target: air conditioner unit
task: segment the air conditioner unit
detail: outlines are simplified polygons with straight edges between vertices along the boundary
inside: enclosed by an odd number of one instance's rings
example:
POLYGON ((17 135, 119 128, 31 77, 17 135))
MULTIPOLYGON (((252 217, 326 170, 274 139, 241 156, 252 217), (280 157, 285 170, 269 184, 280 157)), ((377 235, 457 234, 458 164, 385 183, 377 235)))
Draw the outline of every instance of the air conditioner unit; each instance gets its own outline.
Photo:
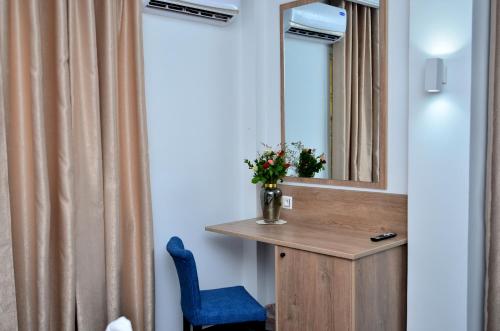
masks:
POLYGON ((144 12, 158 15, 182 18, 220 25, 225 25, 231 23, 238 14, 240 9, 240 0, 144 0, 144 12))
POLYGON ((345 35, 347 21, 345 9, 340 8, 318 2, 288 9, 284 14, 284 30, 288 36, 293 37, 330 44, 337 42, 345 35))
POLYGON ((366 6, 375 8, 379 8, 380 6, 380 1, 378 0, 349 0, 352 2, 360 4, 366 6))

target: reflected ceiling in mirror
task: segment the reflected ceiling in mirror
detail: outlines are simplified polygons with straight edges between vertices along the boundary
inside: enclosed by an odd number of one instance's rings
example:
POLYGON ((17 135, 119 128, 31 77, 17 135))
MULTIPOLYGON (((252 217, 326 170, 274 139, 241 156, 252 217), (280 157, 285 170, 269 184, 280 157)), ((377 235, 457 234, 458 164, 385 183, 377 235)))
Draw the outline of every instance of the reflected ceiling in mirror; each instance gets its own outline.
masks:
POLYGON ((281 97, 282 103, 281 118, 282 142, 296 150, 294 166, 288 180, 293 181, 365 187, 386 188, 385 162, 386 152, 386 26, 385 1, 369 0, 346 1, 342 0, 320 1, 301 0, 281 5, 281 97))

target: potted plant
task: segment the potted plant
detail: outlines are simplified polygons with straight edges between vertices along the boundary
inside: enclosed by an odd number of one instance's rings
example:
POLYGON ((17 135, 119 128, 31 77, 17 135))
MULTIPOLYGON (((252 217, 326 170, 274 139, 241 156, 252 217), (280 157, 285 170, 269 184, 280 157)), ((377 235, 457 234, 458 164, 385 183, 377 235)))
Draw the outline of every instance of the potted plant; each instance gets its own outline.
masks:
POLYGON ((310 148, 306 148, 301 142, 296 142, 291 144, 297 149, 299 155, 297 159, 293 162, 296 169, 297 174, 299 177, 312 178, 316 175, 315 174, 323 170, 326 163, 325 154, 316 155, 315 149, 310 148))
POLYGON ((277 150, 273 150, 270 146, 265 145, 266 151, 257 154, 257 158, 253 161, 247 159, 244 161, 253 172, 253 177, 251 183, 256 184, 261 183, 262 185, 260 196, 264 222, 274 224, 278 223, 281 207, 281 202, 282 192, 277 186, 277 182, 282 182, 287 173, 290 164, 287 160, 287 149, 285 145, 280 146, 277 150))

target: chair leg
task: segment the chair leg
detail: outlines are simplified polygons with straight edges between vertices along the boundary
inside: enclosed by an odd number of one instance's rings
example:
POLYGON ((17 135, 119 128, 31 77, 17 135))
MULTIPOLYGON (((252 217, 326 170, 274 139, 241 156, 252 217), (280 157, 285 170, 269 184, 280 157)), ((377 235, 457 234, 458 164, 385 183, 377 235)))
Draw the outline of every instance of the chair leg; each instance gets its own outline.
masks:
POLYGON ((192 326, 191 324, 184 316, 183 321, 183 331, 202 331, 202 326, 192 326), (192 327, 192 330, 191 328, 192 327))

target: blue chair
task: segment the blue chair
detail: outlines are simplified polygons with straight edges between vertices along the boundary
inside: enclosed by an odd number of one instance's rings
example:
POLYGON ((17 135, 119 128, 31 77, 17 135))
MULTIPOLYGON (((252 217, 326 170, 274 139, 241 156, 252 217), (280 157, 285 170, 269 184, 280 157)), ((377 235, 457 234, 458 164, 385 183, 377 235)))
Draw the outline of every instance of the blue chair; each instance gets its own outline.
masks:
POLYGON ((184 318, 184 331, 190 331, 192 325, 194 331, 202 330, 203 326, 225 325, 246 326, 253 328, 254 330, 265 331, 266 311, 242 286, 238 286, 225 288, 200 291, 196 265, 194 257, 191 251, 185 249, 182 240, 177 237, 172 237, 167 244, 167 250, 174 260, 179 280, 181 292, 181 306, 184 318))

